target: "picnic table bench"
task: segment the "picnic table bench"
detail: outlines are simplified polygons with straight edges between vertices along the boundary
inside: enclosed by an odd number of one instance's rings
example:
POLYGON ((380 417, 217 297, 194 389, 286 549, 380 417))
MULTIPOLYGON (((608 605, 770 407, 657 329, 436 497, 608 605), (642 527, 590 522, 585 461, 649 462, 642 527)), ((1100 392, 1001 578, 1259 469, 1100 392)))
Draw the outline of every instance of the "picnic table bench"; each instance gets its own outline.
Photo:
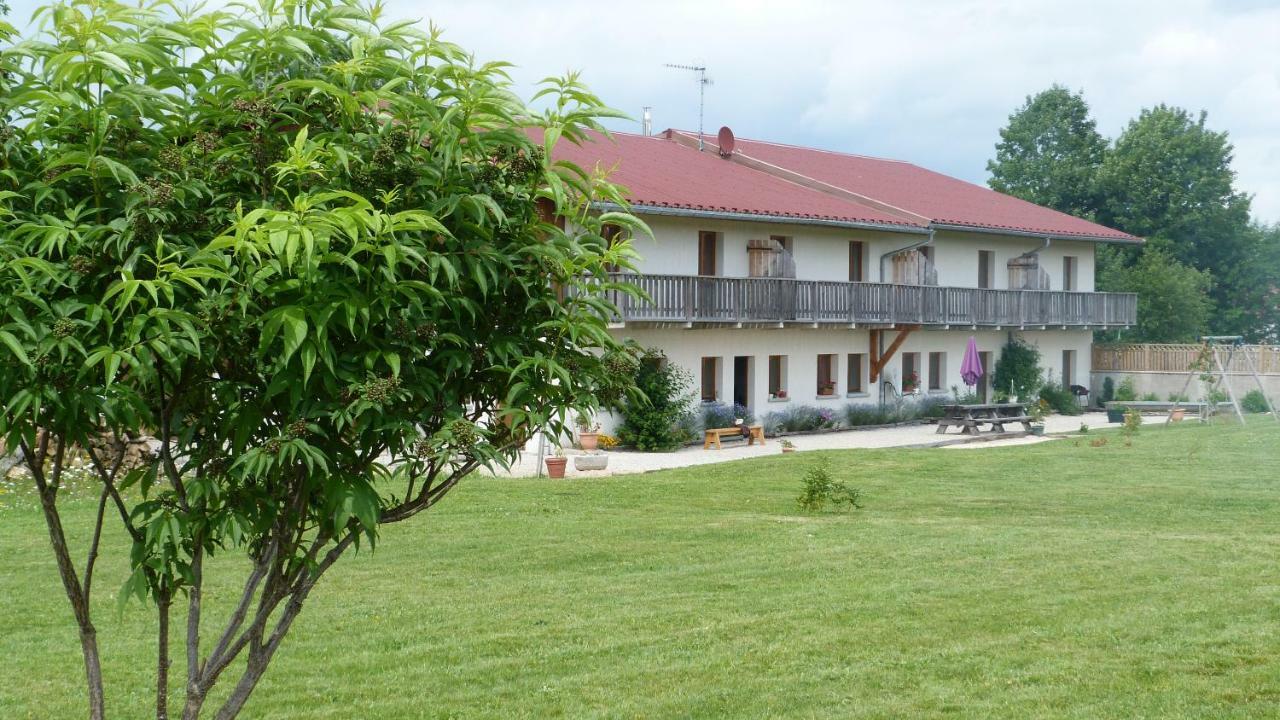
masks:
POLYGON ((938 420, 936 434, 944 434, 949 426, 960 426, 962 434, 974 435, 980 432, 979 425, 991 424, 991 432, 1004 432, 1004 424, 1019 423, 1029 432, 1032 418, 1028 415, 1025 405, 1020 403, 992 403, 967 405, 953 404, 944 406, 944 416, 938 420))
MULTIPOLYGON (((722 449, 721 442, 722 438, 743 437, 741 427, 733 427, 709 429, 705 430, 704 445, 704 450, 715 444, 716 449, 722 449)), ((749 432, 747 445, 752 445, 758 439, 762 445, 765 444, 762 425, 749 426, 749 432)))

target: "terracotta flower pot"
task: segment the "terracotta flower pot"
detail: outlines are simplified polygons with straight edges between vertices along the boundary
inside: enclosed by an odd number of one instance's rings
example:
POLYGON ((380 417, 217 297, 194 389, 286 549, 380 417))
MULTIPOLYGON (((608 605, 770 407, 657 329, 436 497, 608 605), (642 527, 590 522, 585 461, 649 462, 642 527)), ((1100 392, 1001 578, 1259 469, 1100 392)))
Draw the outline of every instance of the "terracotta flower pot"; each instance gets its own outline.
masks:
POLYGON ((565 475, 565 471, 568 459, 564 457, 550 457, 545 459, 545 463, 547 468, 549 478, 556 479, 562 479, 565 475))
POLYGON ((599 432, 584 432, 579 432, 579 443, 582 450, 587 451, 598 449, 598 444, 599 432))
POLYGON ((1184 419, 1185 415, 1185 408, 1174 408, 1171 412, 1171 417, 1172 421, 1176 422, 1180 422, 1184 419))

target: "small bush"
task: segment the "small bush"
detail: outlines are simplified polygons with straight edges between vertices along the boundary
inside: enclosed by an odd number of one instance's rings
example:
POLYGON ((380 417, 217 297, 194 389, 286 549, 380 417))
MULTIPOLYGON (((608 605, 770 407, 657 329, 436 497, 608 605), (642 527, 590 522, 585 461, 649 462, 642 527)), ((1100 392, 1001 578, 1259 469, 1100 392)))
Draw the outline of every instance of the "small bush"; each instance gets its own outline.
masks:
POLYGON ((1114 379, 1108 376, 1104 379, 1102 393, 1099 399, 1099 405, 1102 406, 1115 399, 1115 386, 1114 379))
POLYGON ((1137 396, 1133 379, 1131 378, 1124 378, 1116 390, 1113 398, 1117 401, 1133 401, 1137 400, 1137 396))
POLYGON ((1260 390, 1255 389, 1248 392, 1244 397, 1242 401, 1242 408, 1245 412, 1252 413, 1264 413, 1269 412, 1269 410, 1266 398, 1260 390))
POLYGON ((1054 382, 1050 381, 1045 383, 1039 391, 1039 398, 1046 403, 1055 412, 1065 415, 1078 415, 1082 413, 1075 395, 1068 389, 1054 382))
POLYGON ((741 419, 747 425, 754 424, 755 418, 752 412, 745 406, 738 404, 729 405, 719 402, 705 403, 700 408, 701 429, 724 428, 734 426, 736 420, 741 419))
POLYGON ((887 408, 871 404, 855 404, 845 406, 845 423, 851 427, 882 425, 892 422, 890 412, 887 408))
POLYGON ((800 405, 771 413, 764 418, 764 427, 767 434, 776 434, 780 432, 802 432, 836 427, 838 423, 835 412, 831 409, 800 405))
POLYGON ((1137 434, 1141 428, 1142 422, 1141 414, 1136 409, 1130 408, 1125 413, 1123 426, 1121 431, 1124 437, 1126 447, 1131 446, 1133 436, 1137 434))
POLYGON ((1160 398, 1158 394, 1153 392, 1148 392, 1142 396, 1141 400, 1145 402, 1159 402, 1160 398))
POLYGON ((636 373, 636 388, 643 393, 643 397, 627 398, 620 408, 624 421, 618 432, 619 441, 641 450, 652 451, 671 451, 697 437, 690 427, 698 421, 690 411, 692 400, 692 377, 690 373, 667 361, 660 351, 648 350, 642 358, 636 373))
POLYGON ((1229 401, 1230 398, 1226 392, 1217 388, 1212 388, 1206 395, 1206 402, 1213 404, 1223 403, 1229 401))
POLYGON ((998 389, 1017 395, 1022 400, 1029 400, 1041 384, 1040 354, 1037 348, 1023 340, 1011 337, 1004 347, 996 364, 993 380, 998 389))
POLYGON ((824 510, 829 504, 838 509, 844 507, 848 509, 857 509, 863 507, 860 503, 861 493, 858 489, 849 487, 843 482, 834 480, 830 472, 830 462, 826 456, 819 456, 817 460, 807 469, 802 479, 803 487, 801 494, 797 497, 797 504, 803 511, 816 512, 824 510))
POLYGON ((1187 395, 1179 393, 1171 393, 1168 397, 1168 401, 1174 403, 1184 403, 1189 402, 1189 398, 1187 395))

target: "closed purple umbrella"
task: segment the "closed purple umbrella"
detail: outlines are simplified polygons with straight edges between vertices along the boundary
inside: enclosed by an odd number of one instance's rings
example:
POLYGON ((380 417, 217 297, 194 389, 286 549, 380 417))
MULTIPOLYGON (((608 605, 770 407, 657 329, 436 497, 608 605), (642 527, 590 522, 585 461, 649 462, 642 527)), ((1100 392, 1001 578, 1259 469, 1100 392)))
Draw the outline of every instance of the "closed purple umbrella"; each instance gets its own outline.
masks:
POLYGON ((984 373, 981 361, 975 339, 971 335, 961 366, 961 377, 967 386, 976 386, 984 373))

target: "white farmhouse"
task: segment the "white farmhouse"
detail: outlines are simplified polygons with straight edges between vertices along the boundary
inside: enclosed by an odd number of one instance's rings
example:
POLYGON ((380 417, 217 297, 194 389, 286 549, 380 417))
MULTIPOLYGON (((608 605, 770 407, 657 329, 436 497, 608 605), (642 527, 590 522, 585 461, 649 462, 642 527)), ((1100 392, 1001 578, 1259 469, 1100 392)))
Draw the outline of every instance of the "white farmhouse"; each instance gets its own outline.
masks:
POLYGON ((741 403, 760 415, 788 403, 841 405, 853 398, 873 403, 903 392, 946 394, 963 385, 959 368, 969 337, 975 337, 988 373, 976 391, 989 397, 994 363, 1010 332, 1037 346, 1052 376, 1067 385, 1088 383, 1092 330, 1129 326, 1135 322, 1136 295, 1094 293, 1095 250, 1100 243, 1140 243, 1139 238, 907 163, 760 141, 735 140, 726 129, 700 149, 697 135, 672 129, 653 136, 618 134, 579 145, 560 142, 555 155, 589 169, 612 170, 611 179, 628 189, 631 210, 650 225, 656 238, 636 238, 640 274, 626 277, 649 293, 652 303, 624 302, 613 332, 664 352, 668 358, 691 371, 703 400, 741 403))

